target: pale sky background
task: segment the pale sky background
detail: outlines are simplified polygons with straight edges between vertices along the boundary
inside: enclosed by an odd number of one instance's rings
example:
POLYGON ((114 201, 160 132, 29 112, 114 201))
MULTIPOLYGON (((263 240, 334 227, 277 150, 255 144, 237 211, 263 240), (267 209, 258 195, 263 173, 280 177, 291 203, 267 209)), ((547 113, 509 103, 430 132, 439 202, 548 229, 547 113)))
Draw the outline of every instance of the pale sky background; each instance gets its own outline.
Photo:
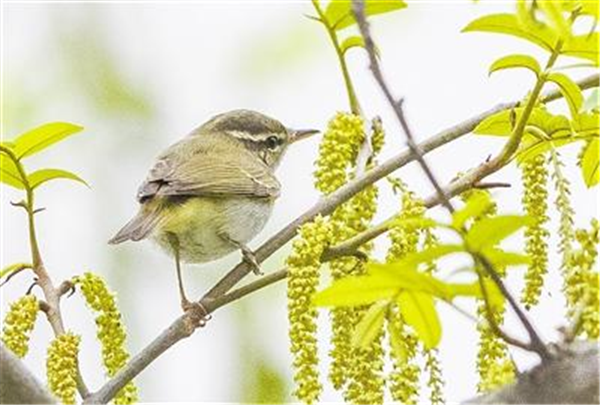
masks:
MULTIPOLYGON (((116 292, 129 333, 129 350, 135 355, 180 314, 173 261, 148 242, 112 247, 105 242, 136 210, 134 193, 156 155, 214 114, 236 108, 251 108, 276 117, 290 127, 324 127, 334 112, 349 109, 334 51, 323 28, 303 15, 313 13, 310 2, 217 1, 188 3, 2 3, 2 136, 7 139, 48 121, 67 121, 83 125, 86 131, 28 162, 28 167, 61 167, 76 172, 90 183, 91 190, 70 182, 57 182, 39 190, 38 204, 48 209, 37 217, 39 237, 46 264, 56 283, 89 269, 104 276, 116 292)), ((497 35, 459 33, 468 22, 480 15, 511 9, 513 2, 439 2, 413 1, 406 10, 372 19, 372 29, 382 54, 383 69, 398 96, 405 96, 408 117, 417 137, 422 139, 501 102, 521 98, 533 86, 529 72, 507 72, 488 77, 487 68, 496 57, 523 51, 544 58, 544 53, 523 41, 497 35)), ((223 402, 256 400, 257 369, 274 373, 273 388, 283 380, 285 393, 291 392, 292 375, 288 350, 285 283, 281 283, 217 312, 206 328, 167 352, 137 378, 142 401, 204 401, 223 402)), ((440 350, 450 403, 473 396, 477 381, 475 362, 477 336, 474 324, 448 307, 439 305, 444 332, 440 350)), ((293 148, 278 171, 284 192, 266 229, 250 244, 253 248, 317 201, 311 178, 318 140, 313 139, 293 148)), ((384 158, 404 149, 403 137, 368 70, 366 56, 361 50, 352 50, 349 64, 365 114, 382 116, 388 135, 384 158)), ((499 150, 500 139, 468 136, 427 156, 435 172, 444 183, 499 150)), ((78 294, 62 303, 67 327, 83 335, 81 358, 83 374, 92 391, 104 381, 92 317, 78 294)), ((24 215, 8 204, 20 198, 20 193, 2 186, 0 206, 2 217, 1 266, 29 259, 24 215)), ((558 274, 554 269, 547 279, 551 291, 530 315, 545 339, 557 338, 556 328, 563 324, 563 302, 558 274)), ((196 298, 240 259, 236 253, 214 263, 184 268, 188 294, 196 298)), ((585 188, 578 169, 569 163, 565 169, 572 183, 577 227, 586 226, 597 213, 598 194, 585 188)), ((519 211, 521 190, 518 170, 511 166, 490 178, 511 183, 513 188, 496 192, 502 213, 519 211)), ((40 315, 26 362, 41 379, 44 373, 45 346, 50 339, 50 327, 40 315)), ((22 274, 2 289, 2 317, 11 302, 24 293, 32 279, 22 274)), ((397 172, 421 196, 432 191, 417 166, 411 165, 397 172)), ((399 201, 386 189, 382 194, 378 219, 386 218, 398 209, 399 201)), ((329 351, 327 317, 324 312, 320 330, 322 355, 329 351)), ((289 245, 265 264, 265 271, 274 271, 283 263, 289 245)), ((511 272, 510 289, 519 294, 523 268, 511 272)), ((516 349, 511 351, 522 368, 536 359, 516 349)), ((323 401, 338 401, 342 398, 326 384, 323 401)), ((550 251, 556 250, 556 216, 552 214, 550 251)), ((572 163, 578 148, 566 147, 561 152, 572 163)), ((378 239, 377 255, 382 258, 387 244, 384 237, 378 239)), ((522 241, 516 236, 506 246, 518 250, 522 241)), ((507 329, 522 337, 517 324, 511 320, 507 329)), ((552 104, 554 110, 565 111, 564 101, 552 104)), ((328 367, 326 358, 322 363, 323 377, 328 367)), ((473 312, 469 301, 460 304, 473 312)), ((448 273, 459 263, 448 263, 448 273)))

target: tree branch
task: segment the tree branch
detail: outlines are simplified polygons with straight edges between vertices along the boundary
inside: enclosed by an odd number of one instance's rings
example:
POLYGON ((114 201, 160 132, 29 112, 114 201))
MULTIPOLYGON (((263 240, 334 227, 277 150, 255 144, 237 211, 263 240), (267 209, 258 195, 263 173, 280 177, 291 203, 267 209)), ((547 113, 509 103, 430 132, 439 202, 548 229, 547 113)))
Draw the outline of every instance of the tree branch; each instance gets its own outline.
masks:
MULTIPOLYGON (((454 213, 454 208, 445 190, 443 189, 424 158, 423 152, 415 140, 404 113, 403 106, 403 101, 396 102, 381 70, 375 49, 375 45, 371 36, 369 24, 366 18, 364 0, 352 0, 352 10, 360 30, 370 62, 370 68, 376 81, 394 112, 405 134, 408 146, 436 191, 438 197, 442 204, 450 213, 454 213)), ((480 263, 497 286, 527 332, 530 340, 529 345, 532 351, 537 353, 543 361, 548 361, 551 357, 535 328, 517 301, 506 287, 502 279, 493 266, 483 255, 475 251, 468 251, 476 263, 480 263)), ((545 77, 539 77, 529 98, 522 114, 506 144, 498 155, 476 169, 484 176, 498 170, 504 166, 518 149, 528 117, 538 100, 545 82, 545 77)), ((546 65, 546 69, 551 68, 558 56, 562 41, 559 40, 546 65)), ((470 176, 470 184, 474 184, 481 179, 470 176)))
MULTIPOLYGON (((387 176, 396 170, 415 160, 414 155, 408 150, 400 153, 351 181, 333 193, 322 199, 312 207, 274 235, 255 251, 257 261, 262 262, 293 238, 299 226, 311 220, 318 215, 327 215, 337 207, 368 186, 387 176)), ((188 312, 178 318, 100 389, 86 399, 85 403, 105 403, 111 400, 117 392, 167 350, 181 340, 191 335, 197 324, 192 314, 188 312)), ((287 274, 286 269, 270 274, 228 293, 236 285, 252 270, 243 261, 231 270, 204 295, 200 302, 209 315, 219 308, 286 278, 287 274)), ((500 104, 443 131, 420 143, 419 147, 422 153, 426 154, 469 133, 484 119, 496 113, 517 106, 519 102, 500 103, 500 104)), ((380 235, 390 229, 387 221, 351 239, 326 251, 323 257, 324 261, 356 252, 359 246, 380 235)), ((472 187, 494 171, 484 171, 480 166, 472 171, 469 177, 462 177, 448 185, 445 189, 446 196, 454 196, 472 187)), ((595 74, 577 83, 583 89, 599 86, 600 75, 595 74)), ((557 89, 541 97, 544 102, 551 101, 561 98, 561 94, 557 89)), ((439 204, 439 196, 433 195, 425 200, 425 206, 432 207, 439 204)))
POLYGON ((23 362, 2 344, 0 344, 0 403, 5 404, 47 404, 56 403, 56 399, 49 393, 45 387, 28 369, 23 362))
POLYGON ((577 341, 567 347, 559 349, 553 360, 547 363, 543 363, 526 372, 519 375, 517 381, 496 391, 473 398, 464 403, 490 404, 529 404, 533 403, 544 404, 599 404, 599 364, 598 346, 596 342, 577 341))

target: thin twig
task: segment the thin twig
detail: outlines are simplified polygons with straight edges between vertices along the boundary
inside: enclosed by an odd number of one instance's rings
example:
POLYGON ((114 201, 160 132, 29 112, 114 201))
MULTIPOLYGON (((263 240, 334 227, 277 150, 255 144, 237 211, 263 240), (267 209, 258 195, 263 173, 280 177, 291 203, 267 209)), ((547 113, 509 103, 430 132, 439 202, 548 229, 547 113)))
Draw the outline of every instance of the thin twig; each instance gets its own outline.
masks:
MULTIPOLYGON (((424 172, 435 189, 442 203, 450 213, 455 211, 445 191, 440 184, 425 161, 421 150, 414 142, 414 137, 406 119, 403 108, 403 102, 396 102, 382 73, 375 51, 375 47, 365 13, 363 0, 353 0, 352 9, 362 35, 370 62, 370 68, 378 84, 396 115, 400 124, 403 129, 407 139, 408 146, 415 155, 424 172)), ((530 321, 518 303, 505 286, 501 278, 486 258, 474 252, 470 252, 474 259, 483 265, 485 269, 502 293, 526 330, 530 339, 530 348, 536 352, 544 362, 551 358, 550 354, 530 321)), ((543 85, 543 80, 538 80, 521 117, 514 130, 512 135, 500 154, 496 158, 489 160, 494 164, 483 166, 493 168, 503 166, 518 148, 526 122, 526 118, 532 110, 541 92, 543 85)), ((556 59, 558 51, 554 50, 547 64, 547 68, 551 67, 556 59)))

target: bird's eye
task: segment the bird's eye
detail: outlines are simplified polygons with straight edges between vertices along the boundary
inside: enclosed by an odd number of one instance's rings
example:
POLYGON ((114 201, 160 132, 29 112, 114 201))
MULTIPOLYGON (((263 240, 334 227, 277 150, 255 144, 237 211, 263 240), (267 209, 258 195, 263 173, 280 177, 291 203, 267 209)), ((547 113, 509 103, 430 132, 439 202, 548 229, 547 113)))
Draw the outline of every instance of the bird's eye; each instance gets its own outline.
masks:
POLYGON ((271 136, 266 139, 266 145, 268 149, 273 150, 277 148, 280 144, 281 143, 280 139, 276 136, 271 136))

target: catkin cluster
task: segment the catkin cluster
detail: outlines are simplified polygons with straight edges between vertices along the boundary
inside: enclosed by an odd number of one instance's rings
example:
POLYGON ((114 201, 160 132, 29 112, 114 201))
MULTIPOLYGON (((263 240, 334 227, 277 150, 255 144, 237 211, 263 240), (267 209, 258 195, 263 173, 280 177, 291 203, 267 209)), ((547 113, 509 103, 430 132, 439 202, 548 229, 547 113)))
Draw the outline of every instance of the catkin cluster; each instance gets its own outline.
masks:
MULTIPOLYGON (((73 279, 74 283, 79 286, 88 306, 97 314, 95 321, 97 326, 97 337, 101 344, 103 363, 109 377, 113 377, 128 361, 129 355, 125 348, 126 340, 126 334, 121 315, 118 309, 114 295, 109 291, 106 284, 102 278, 90 272, 86 272, 82 276, 78 276, 73 279)), ((129 382, 115 397, 115 404, 130 404, 137 401, 137 388, 133 382, 129 382)))
POLYGON ((311 299, 316 292, 319 280, 320 259, 332 236, 331 225, 324 219, 318 216, 313 222, 303 225, 299 231, 299 237, 294 241, 291 255, 287 259, 288 276, 287 281, 289 332, 295 375, 296 388, 293 394, 300 400, 309 404, 317 401, 322 389, 319 379, 316 328, 317 311, 311 304, 311 299))
POLYGON ((548 254, 548 246, 547 241, 549 233, 545 226, 548 220, 547 211, 547 187, 548 173, 545 156, 540 154, 522 163, 522 176, 524 192, 522 199, 522 203, 525 211, 532 221, 525 231, 526 243, 525 251, 531 259, 525 278, 526 283, 521 299, 527 308, 537 304, 541 293, 544 277, 547 271, 548 254))
MULTIPOLYGON (((395 313, 387 320, 394 323, 396 329, 400 331, 402 338, 404 356, 400 357, 392 350, 391 354, 393 363, 393 370, 390 375, 390 391, 393 399, 402 403, 409 404, 417 403, 419 395, 419 383, 420 369, 416 358, 419 348, 418 341, 414 333, 405 323, 399 313, 395 313)), ((387 261, 391 262, 399 260, 409 254, 417 251, 421 234, 420 229, 405 225, 392 226, 388 233, 391 243, 387 256, 387 261)), ((402 183, 398 183, 402 195, 402 209, 398 219, 398 224, 402 224, 403 220, 422 217, 426 211, 422 201, 402 183)))
POLYGON ((22 358, 28 353, 30 335, 35 325, 39 308, 39 305, 36 297, 32 295, 25 295, 12 303, 8 312, 5 317, 4 322, 1 339, 4 344, 18 357, 22 358))
POLYGON ((569 277, 566 281, 565 291, 567 299, 569 316, 574 322, 580 316, 581 326, 580 331, 586 335, 588 339, 598 339, 600 334, 600 314, 598 310, 600 304, 599 273, 594 267, 598 257, 598 245, 600 241, 600 224, 597 219, 592 219, 591 228, 588 232, 582 229, 575 232, 575 236, 579 249, 574 250, 571 255, 567 266, 569 277))
MULTIPOLYGON (((489 325, 491 321, 500 326, 504 320, 504 315, 503 308, 495 307, 496 312, 490 312, 493 308, 488 308, 486 304, 483 300, 478 300, 478 307, 477 311, 478 317, 482 320, 476 325, 480 336, 478 345, 477 364, 477 369, 479 376, 479 380, 477 388, 479 392, 486 392, 495 389, 508 383, 514 380, 515 376, 515 372, 513 364, 509 356, 507 344, 495 334, 493 330, 489 325)), ((472 198, 477 198, 481 193, 490 194, 484 190, 472 189, 461 194, 461 197, 466 204, 472 198)), ((486 217, 496 215, 497 211, 496 203, 492 203, 487 210, 477 217, 473 219, 473 223, 477 222, 486 217)), ((505 277, 505 269, 497 266, 495 270, 500 276, 505 277)), ((483 274, 483 269, 479 269, 479 274, 483 274)))
POLYGON ((53 340, 48 348, 46 364, 48 384, 51 391, 63 404, 74 404, 77 386, 78 360, 80 337, 70 332, 58 336, 53 340))

